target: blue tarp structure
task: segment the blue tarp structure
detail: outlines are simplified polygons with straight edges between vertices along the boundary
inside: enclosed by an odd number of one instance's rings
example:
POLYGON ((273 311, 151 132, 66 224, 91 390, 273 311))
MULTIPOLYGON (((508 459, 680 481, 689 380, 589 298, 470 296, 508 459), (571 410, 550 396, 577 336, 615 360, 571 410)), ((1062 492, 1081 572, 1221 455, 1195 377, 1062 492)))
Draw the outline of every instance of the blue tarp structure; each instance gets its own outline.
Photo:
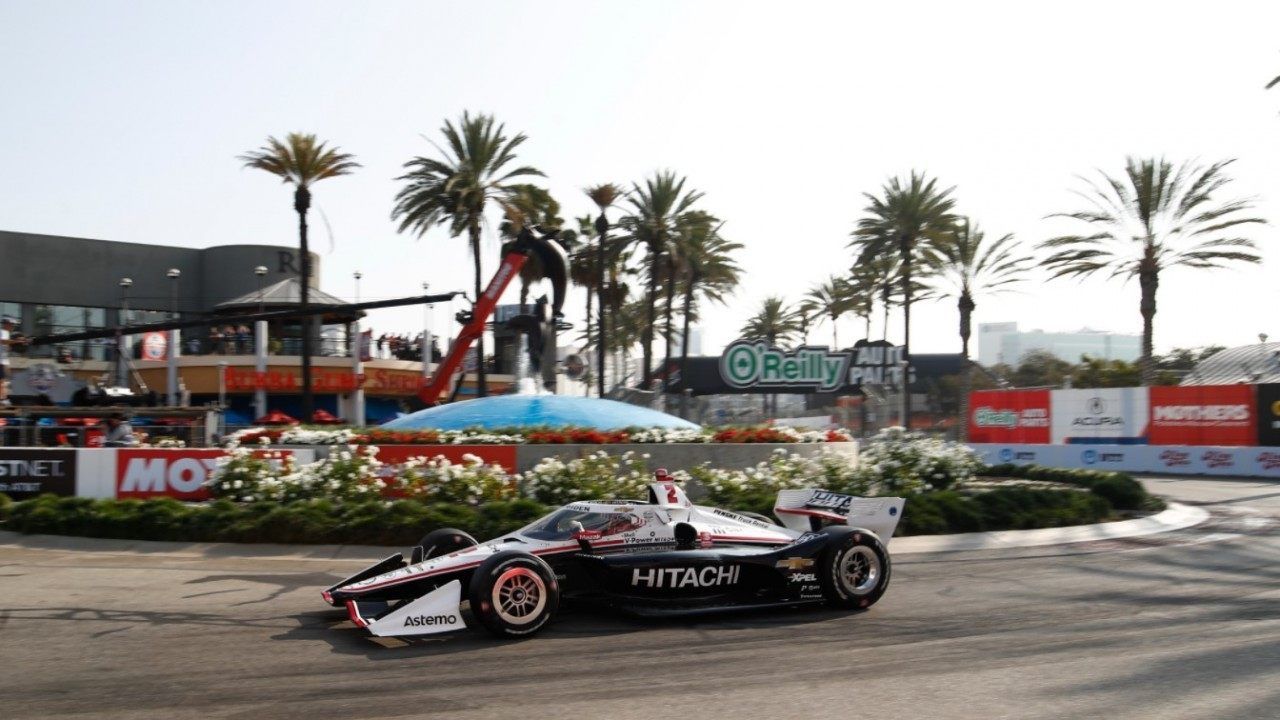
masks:
POLYGON ((520 427, 577 427, 601 430, 618 430, 632 427, 698 429, 698 425, 659 411, 605 399, 545 395, 506 395, 456 402, 422 410, 383 424, 382 428, 399 430, 422 429, 459 430, 475 427, 489 429, 520 427))

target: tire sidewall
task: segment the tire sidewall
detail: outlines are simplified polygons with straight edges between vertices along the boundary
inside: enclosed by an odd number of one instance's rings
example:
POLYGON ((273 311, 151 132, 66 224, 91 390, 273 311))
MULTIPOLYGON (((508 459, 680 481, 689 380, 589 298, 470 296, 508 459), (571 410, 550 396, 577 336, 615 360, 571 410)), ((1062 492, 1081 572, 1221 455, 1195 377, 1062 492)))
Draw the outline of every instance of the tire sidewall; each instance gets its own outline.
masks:
POLYGON ((820 556, 819 579, 824 595, 831 606, 847 609, 865 609, 876 603, 886 590, 891 577, 891 564, 885 547, 875 535, 865 530, 856 528, 830 528, 829 533, 832 537, 827 547, 820 556), (856 547, 870 548, 880 562, 880 577, 876 586, 868 593, 861 595, 854 594, 850 588, 846 588, 839 572, 840 561, 856 547))
POLYGON ((512 638, 529 636, 541 630, 551 619, 558 608, 559 598, 559 586, 554 572, 546 562, 531 554, 520 551, 502 551, 488 558, 477 569, 470 580, 468 597, 472 614, 483 627, 495 635, 512 638), (529 623, 516 625, 504 620, 492 605, 491 601, 494 584, 503 573, 517 567, 529 569, 538 575, 546 590, 546 601, 539 615, 529 623))
POLYGON ((425 535, 418 544, 424 551, 424 560, 447 554, 468 547, 479 545, 474 537, 462 530, 447 527, 434 530, 425 535))

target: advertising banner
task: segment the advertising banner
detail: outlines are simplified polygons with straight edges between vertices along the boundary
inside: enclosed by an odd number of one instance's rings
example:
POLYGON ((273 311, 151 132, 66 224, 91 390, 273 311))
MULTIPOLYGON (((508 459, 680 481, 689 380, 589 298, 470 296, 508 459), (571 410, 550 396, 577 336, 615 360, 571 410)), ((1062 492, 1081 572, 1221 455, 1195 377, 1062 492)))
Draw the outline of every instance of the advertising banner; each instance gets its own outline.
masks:
POLYGON ((970 393, 969 439, 973 442, 988 443, 1050 443, 1050 392, 1046 390, 984 390, 970 393))
MULTIPOLYGON (((172 449, 121 448, 116 451, 115 473, 116 493, 117 498, 144 498, 165 496, 187 501, 207 500, 211 497, 204 485, 216 468, 218 459, 227 454, 226 450, 213 448, 194 448, 172 449)), ((299 462, 311 462, 314 452, 307 450, 263 450, 270 453, 291 455, 299 462)))
POLYGON ((1252 447, 1173 445, 1169 446, 1096 444, 1071 445, 1017 444, 975 444, 970 445, 987 464, 1035 464, 1050 467, 1115 471, 1161 475, 1199 475, 1280 478, 1280 447, 1252 447))
POLYGON ((0 491, 15 500, 30 498, 47 493, 70 496, 76 495, 76 451, 71 449, 0 448, 0 491))
POLYGON ((1147 387, 1132 388, 1071 389, 1051 391, 1051 442, 1065 444, 1145 444, 1149 414, 1147 387))
POLYGON ((1226 385, 1222 386, 1156 386, 1149 389, 1150 414, 1148 424, 1148 440, 1151 445, 1190 445, 1249 446, 1257 444, 1258 421, 1256 392, 1251 385, 1226 385))
POLYGON ((1280 446, 1280 384, 1260 384, 1252 387, 1256 388, 1257 440, 1257 445, 1275 447, 1280 446))

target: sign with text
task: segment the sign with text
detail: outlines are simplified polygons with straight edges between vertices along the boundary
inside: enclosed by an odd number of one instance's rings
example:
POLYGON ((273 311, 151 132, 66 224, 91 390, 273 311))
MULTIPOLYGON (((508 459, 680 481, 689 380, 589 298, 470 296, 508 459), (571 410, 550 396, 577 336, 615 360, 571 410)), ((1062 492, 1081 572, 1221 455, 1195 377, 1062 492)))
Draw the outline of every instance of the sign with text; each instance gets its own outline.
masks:
POLYGON ((904 349, 882 341, 860 341, 849 351, 834 351, 825 346, 807 346, 786 350, 761 341, 739 340, 728 345, 718 361, 721 380, 733 389, 775 389, 789 391, 833 392, 845 388, 858 388, 864 383, 878 385, 902 385, 904 349))
POLYGON ((1066 444, 1112 443, 1117 444, 1145 444, 1149 414, 1147 387, 1132 388, 1071 389, 1051 391, 1051 442, 1066 444))
POLYGON ((1150 414, 1148 424, 1148 440, 1152 445, 1198 445, 1241 446, 1256 445, 1258 422, 1256 417, 1257 401, 1255 389, 1249 385, 1226 385, 1222 386, 1156 386, 1149 389, 1150 414))
MULTIPOLYGON (((204 485, 217 467, 219 458, 228 454, 226 450, 213 448, 187 448, 173 449, 151 448, 122 448, 117 450, 115 469, 116 498, 172 497, 180 500, 195 501, 211 499, 211 495, 204 485)), ((254 450, 255 456, 279 457, 290 455, 300 462, 308 462, 314 458, 311 450, 254 450)))
POLYGON ((59 495, 72 496, 76 494, 76 450, 67 449, 0 448, 0 491, 15 500, 29 498, 48 493, 59 495))
POLYGON ((1048 443, 1050 439, 1050 392, 1046 390, 985 390, 970 393, 969 414, 969 438, 971 442, 988 443, 1048 443))

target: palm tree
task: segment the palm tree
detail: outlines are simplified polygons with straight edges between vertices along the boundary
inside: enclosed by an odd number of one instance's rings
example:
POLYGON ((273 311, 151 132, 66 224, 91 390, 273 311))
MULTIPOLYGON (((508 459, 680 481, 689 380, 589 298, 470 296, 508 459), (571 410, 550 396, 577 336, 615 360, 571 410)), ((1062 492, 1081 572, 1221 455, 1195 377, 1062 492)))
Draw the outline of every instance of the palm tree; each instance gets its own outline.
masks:
POLYGON ((855 299, 852 284, 846 279, 833 275, 811 288, 800 306, 807 316, 812 316, 815 320, 830 319, 832 326, 833 339, 832 350, 839 349, 837 322, 840 316, 855 309, 855 299))
MULTIPOLYGON (((596 268, 598 272, 596 283, 596 291, 599 297, 598 337, 597 350, 597 373, 598 395, 603 398, 605 394, 605 360, 607 349, 606 297, 606 269, 609 264, 607 256, 610 255, 608 235, 609 223, 605 212, 616 203, 623 193, 620 187, 611 182, 586 188, 584 192, 598 208, 599 212, 594 224, 597 240, 596 268)), ((588 306, 588 317, 591 310, 588 306)))
POLYGON ((283 142, 272 136, 268 137, 265 146, 237 157, 248 168, 259 169, 280 177, 285 184, 294 184, 294 208, 299 218, 300 275, 300 297, 299 308, 302 313, 302 414, 304 422, 310 422, 313 414, 313 399, 311 353, 313 318, 306 314, 310 308, 309 299, 311 268, 306 218, 311 202, 310 185, 321 180, 348 174, 360 166, 351 154, 341 152, 337 147, 329 148, 313 134, 288 133, 283 142))
POLYGON ((740 330, 741 338, 765 341, 771 345, 793 345, 801 334, 801 319, 794 309, 788 308, 784 299, 778 296, 770 296, 765 298, 756 314, 747 320, 740 330))
POLYGON ((722 304, 738 283, 741 270, 732 257, 733 253, 744 248, 741 244, 725 240, 718 232, 723 225, 706 215, 707 222, 690 226, 681 242, 684 261, 681 288, 683 296, 680 370, 682 378, 687 378, 687 364, 691 321, 696 314, 698 305, 701 300, 722 304))
POLYGON ((960 393, 960 415, 959 438, 967 441, 968 399, 971 383, 969 344, 971 333, 971 318, 976 306, 974 296, 979 293, 994 294, 1008 290, 1012 285, 1026 280, 1026 273, 1033 260, 1029 255, 1022 253, 1012 234, 1006 234, 991 242, 986 242, 985 234, 967 216, 937 248, 938 256, 936 267, 939 288, 956 297, 960 320, 959 329, 962 345, 962 385, 960 393))
POLYGON ((1252 210, 1251 200, 1220 200, 1216 198, 1231 179, 1223 172, 1234 160, 1224 160, 1205 166, 1189 160, 1176 168, 1164 158, 1127 158, 1124 177, 1113 177, 1099 170, 1100 182, 1089 182, 1087 191, 1079 193, 1091 206, 1084 211, 1053 214, 1088 224, 1088 234, 1053 237, 1040 245, 1054 252, 1043 261, 1055 278, 1087 276, 1104 270, 1110 278, 1138 278, 1141 296, 1139 309, 1143 322, 1142 383, 1149 386, 1155 379, 1153 356, 1153 321, 1156 310, 1156 296, 1161 270, 1178 266, 1200 269, 1216 269, 1231 261, 1260 263, 1255 242, 1238 234, 1244 225, 1265 224, 1265 220, 1245 214, 1252 210))
POLYGON ((686 179, 670 171, 660 171, 646 181, 643 187, 636 182, 627 198, 632 210, 618 222, 627 231, 627 242, 645 247, 646 252, 647 280, 648 290, 644 300, 647 304, 647 321, 642 339, 643 351, 642 386, 647 389, 652 381, 653 371, 653 346, 659 277, 665 266, 671 245, 679 235, 681 225, 687 221, 686 214, 702 196, 701 192, 685 188, 686 179))
MULTIPOLYGON (((504 210, 505 217, 499 226, 499 236, 508 242, 514 242, 524 226, 537 226, 546 231, 555 231, 560 229, 564 222, 563 218, 559 217, 560 205, 546 189, 530 184, 511 185, 513 191, 504 210)), ((520 285, 520 309, 525 312, 530 286, 545 277, 545 270, 538 254, 530 254, 519 273, 520 285)), ((567 231, 559 236, 561 246, 571 245, 577 234, 567 231)))
MULTIPOLYGON (((456 125, 447 119, 442 129, 447 148, 436 147, 445 158, 439 159, 417 156, 405 163, 406 173, 395 179, 406 182, 396 197, 391 219, 400 221, 399 232, 410 230, 420 237, 434 226, 448 224, 452 237, 467 233, 474 264, 474 303, 478 302, 482 291, 481 231, 489 200, 506 210, 513 207, 521 185, 510 182, 517 178, 544 175, 531 166, 514 166, 516 149, 528 139, 523 133, 508 137, 504 126, 489 115, 464 113, 456 125)), ((478 396, 487 396, 483 335, 476 342, 478 396)))
MULTIPOLYGON (((899 263, 899 279, 902 297, 904 337, 903 342, 903 358, 909 360, 910 350, 910 312, 914 291, 913 268, 927 248, 949 232, 956 219, 952 212, 955 202, 951 195, 954 188, 939 189, 936 180, 929 178, 925 173, 912 171, 909 178, 891 178, 882 189, 880 197, 865 193, 869 205, 863 209, 867 216, 858 221, 852 244, 858 248, 860 261, 896 252, 899 263)), ((910 394, 904 391, 904 424, 909 428, 910 408, 910 394)))

